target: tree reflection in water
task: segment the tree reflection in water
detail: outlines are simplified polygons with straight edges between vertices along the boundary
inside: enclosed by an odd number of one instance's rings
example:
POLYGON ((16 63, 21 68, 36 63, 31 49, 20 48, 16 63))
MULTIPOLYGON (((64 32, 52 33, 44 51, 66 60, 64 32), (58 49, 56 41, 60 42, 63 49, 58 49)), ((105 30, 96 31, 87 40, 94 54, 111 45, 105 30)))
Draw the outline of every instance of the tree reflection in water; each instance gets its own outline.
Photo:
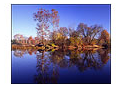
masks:
POLYGON ((110 50, 108 49, 109 50, 102 49, 98 49, 100 50, 71 50, 73 51, 67 50, 59 50, 46 52, 46 51, 27 50, 16 50, 14 51, 14 55, 18 57, 22 57, 25 53, 26 54, 32 55, 32 53, 36 54, 37 62, 37 67, 36 65, 37 73, 34 77, 35 81, 35 83, 58 83, 59 75, 59 68, 69 68, 75 66, 77 67, 80 72, 82 72, 90 68, 90 69, 94 69, 97 70, 103 67, 108 61, 110 57, 109 54, 110 54, 110 50))
POLYGON ((37 52, 37 50, 29 49, 25 50, 27 49, 19 50, 21 49, 15 49, 13 50, 14 52, 14 56, 22 58, 20 57, 22 57, 26 54, 32 55, 32 53, 36 54, 37 52))
POLYGON ((54 65, 50 59, 50 57, 49 59, 50 55, 49 52, 41 51, 40 50, 38 54, 37 52, 37 72, 38 72, 36 76, 35 74, 35 82, 38 83, 57 83, 58 76, 58 72, 56 71, 58 71, 57 66, 54 66, 54 65))
POLYGON ((14 56, 22 58, 20 57, 24 57, 22 56, 27 53, 27 50, 14 50, 14 56))
POLYGON ((71 63, 72 63, 77 66, 80 71, 83 71, 90 67, 90 68, 94 68, 97 69, 101 67, 102 65, 102 64, 98 58, 97 55, 98 53, 94 51, 87 50, 85 51, 81 52, 83 51, 75 52, 77 51, 72 51, 70 55, 70 59, 71 63))

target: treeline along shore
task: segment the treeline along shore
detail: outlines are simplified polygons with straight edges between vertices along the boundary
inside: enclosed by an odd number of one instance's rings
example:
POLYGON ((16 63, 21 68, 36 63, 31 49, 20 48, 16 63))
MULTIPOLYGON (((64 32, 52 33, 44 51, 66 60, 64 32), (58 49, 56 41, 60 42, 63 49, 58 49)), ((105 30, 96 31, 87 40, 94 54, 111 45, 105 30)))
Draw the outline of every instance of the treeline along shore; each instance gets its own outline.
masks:
POLYGON ((100 48, 109 48, 111 47, 110 38, 110 34, 105 30, 101 27, 96 25, 94 26, 88 27, 86 24, 80 23, 78 26, 77 30, 69 28, 69 29, 65 27, 61 27, 56 31, 50 32, 50 37, 46 38, 45 39, 42 35, 42 37, 37 37, 33 38, 32 36, 28 37, 28 38, 23 36, 23 35, 18 34, 14 35, 14 39, 12 41, 12 49, 27 49, 31 48, 36 49, 43 49, 41 50, 48 49, 57 49, 55 48, 60 49, 83 49, 100 48))
POLYGON ((72 27, 66 28, 68 27, 59 27, 59 20, 60 20, 58 12, 54 9, 51 10, 51 11, 40 8, 37 12, 36 11, 33 15, 34 20, 37 22, 37 28, 36 26, 37 32, 37 37, 33 38, 32 36, 28 37, 22 36, 24 35, 18 34, 14 35, 14 39, 12 41, 12 49, 15 48, 26 48, 43 49, 52 49, 56 48, 63 49, 78 49, 101 48, 110 48, 111 44, 110 37, 110 35, 107 30, 102 27, 103 26, 98 25, 94 25, 88 26, 88 25, 83 23, 79 23, 76 29, 72 27), (53 31, 49 30, 49 26, 51 30, 53 31))
POLYGON ((109 47, 105 46, 107 47, 103 46, 95 45, 88 45, 82 46, 84 45, 80 46, 73 46, 71 45, 63 47, 64 46, 59 46, 52 44, 43 45, 39 43, 40 44, 32 45, 28 45, 16 44, 12 44, 12 49, 27 49, 25 50, 30 49, 40 50, 38 49, 43 50, 51 50, 53 49, 58 50, 59 49, 68 50, 66 49, 71 50, 76 50, 74 49, 78 50, 82 50, 80 49, 85 50, 95 50, 103 48, 106 49, 111 47, 107 46, 109 47))

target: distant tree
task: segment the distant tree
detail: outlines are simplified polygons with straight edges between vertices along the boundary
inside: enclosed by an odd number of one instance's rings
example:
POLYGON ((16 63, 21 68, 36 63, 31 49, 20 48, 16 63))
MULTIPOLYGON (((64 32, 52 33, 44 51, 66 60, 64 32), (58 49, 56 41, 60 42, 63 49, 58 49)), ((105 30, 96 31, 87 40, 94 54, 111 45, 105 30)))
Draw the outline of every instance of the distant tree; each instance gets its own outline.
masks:
POLYGON ((65 27, 60 27, 60 29, 58 31, 58 41, 57 39, 58 43, 59 44, 61 45, 59 46, 65 47, 66 43, 66 39, 68 39, 68 29, 65 27))
POLYGON ((102 46, 104 44, 109 45, 110 43, 110 37, 109 33, 105 30, 104 29, 101 33, 101 35, 99 39, 100 42, 99 42, 102 46))
POLYGON ((18 34, 16 34, 15 36, 14 34, 14 39, 17 40, 21 40, 22 35, 18 34))
POLYGON ((28 43, 31 44, 32 44, 32 41, 33 39, 31 35, 28 39, 28 43))
POLYGON ((35 37, 35 44, 38 44, 40 39, 37 37, 35 37))
POLYGON ((69 28, 69 33, 70 39, 69 37, 70 43, 70 45, 75 46, 79 47, 77 46, 82 45, 82 38, 79 34, 78 31, 75 30, 71 28, 69 28))
POLYGON ((19 34, 15 34, 17 35, 14 35, 14 39, 15 39, 17 43, 22 43, 22 42, 24 39, 23 35, 19 34))
POLYGON ((91 45, 92 41, 96 38, 98 38, 99 35, 103 29, 101 26, 96 25, 88 27, 86 24, 82 23, 80 23, 77 28, 77 30, 79 33, 83 38, 83 43, 87 45, 91 45))
POLYGON ((32 36, 31 36, 27 39, 29 40, 33 40, 32 36))
POLYGON ((69 28, 69 36, 72 37, 79 37, 79 33, 75 30, 73 29, 75 28, 69 28))

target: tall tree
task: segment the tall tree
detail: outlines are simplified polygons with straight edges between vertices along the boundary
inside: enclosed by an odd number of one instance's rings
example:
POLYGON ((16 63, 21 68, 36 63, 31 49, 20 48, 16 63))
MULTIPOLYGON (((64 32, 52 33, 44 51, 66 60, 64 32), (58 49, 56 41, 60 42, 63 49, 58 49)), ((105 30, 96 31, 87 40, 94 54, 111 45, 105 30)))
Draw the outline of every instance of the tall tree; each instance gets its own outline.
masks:
POLYGON ((39 38, 41 38, 43 45, 44 43, 44 38, 45 40, 48 36, 49 32, 48 27, 49 29, 49 22, 51 17, 50 14, 49 10, 47 10, 40 8, 42 9, 40 9, 35 13, 34 14, 34 20, 38 22, 37 25, 36 30, 37 28, 37 34, 39 38))
POLYGON ((54 9, 52 9, 51 12, 51 23, 53 27, 52 38, 54 44, 56 41, 56 30, 57 32, 56 28, 57 30, 59 26, 59 18, 58 11, 57 11, 54 9))
POLYGON ((88 43, 88 45, 92 44, 92 42, 96 37, 97 39, 99 35, 103 29, 101 26, 96 25, 88 27, 86 24, 82 23, 80 23, 77 28, 77 32, 78 31, 80 35, 82 35, 84 43, 87 45, 88 43))
POLYGON ((53 26, 53 31, 55 31, 55 28, 58 27, 59 27, 59 18, 58 11, 57 11, 54 9, 52 9, 51 12, 51 22, 53 26))

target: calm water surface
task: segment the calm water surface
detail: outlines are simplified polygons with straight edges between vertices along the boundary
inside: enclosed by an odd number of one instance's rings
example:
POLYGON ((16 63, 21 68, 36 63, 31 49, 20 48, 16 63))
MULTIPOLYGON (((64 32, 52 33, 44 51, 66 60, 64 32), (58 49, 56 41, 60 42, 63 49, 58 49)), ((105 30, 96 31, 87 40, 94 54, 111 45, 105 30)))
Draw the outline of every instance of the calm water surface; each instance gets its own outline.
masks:
POLYGON ((52 83, 62 83, 60 84, 67 83, 65 84, 70 83, 93 83, 111 83, 111 71, 110 66, 111 61, 110 56, 110 50, 100 49, 95 51, 93 50, 89 51, 85 50, 86 51, 76 50, 71 50, 73 51, 67 50, 68 51, 59 50, 53 51, 55 50, 47 51, 48 52, 33 50, 12 50, 12 83, 29 83, 34 84, 41 83, 39 84, 52 83))

